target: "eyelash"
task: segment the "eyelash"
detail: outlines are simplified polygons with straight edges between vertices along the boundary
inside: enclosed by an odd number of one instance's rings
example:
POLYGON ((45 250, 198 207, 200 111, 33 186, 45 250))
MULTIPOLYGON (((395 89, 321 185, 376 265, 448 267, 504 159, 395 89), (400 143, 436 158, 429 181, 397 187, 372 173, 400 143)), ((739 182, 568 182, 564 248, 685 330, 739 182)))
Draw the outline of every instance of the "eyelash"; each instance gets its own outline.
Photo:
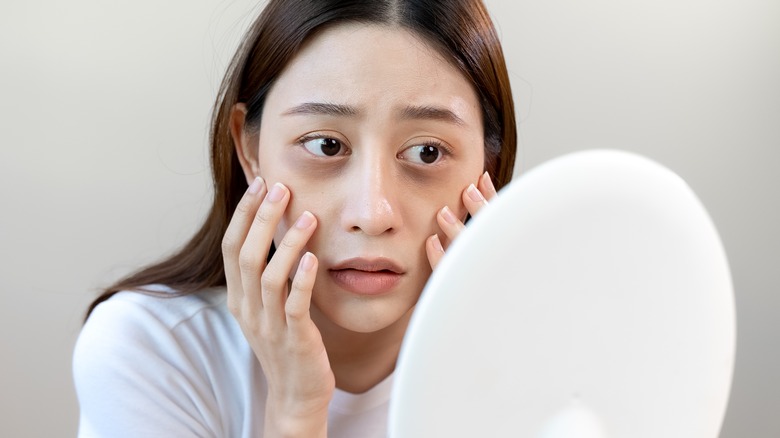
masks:
MULTIPOLYGON (((338 156, 349 155, 349 149, 346 142, 334 136, 315 133, 311 133, 313 134, 308 134, 298 139, 296 143, 303 148, 308 150, 306 147, 306 143, 313 140, 334 140, 340 143, 342 147, 347 149, 346 153, 335 155, 332 157, 338 156)), ((321 156, 311 153, 314 155, 319 157, 321 156)))
POLYGON ((406 148, 398 154, 399 158, 402 154, 402 153, 414 147, 420 146, 427 147, 432 147, 436 148, 439 152, 441 156, 436 162, 429 164, 423 164, 415 163, 413 164, 427 167, 436 166, 444 159, 452 155, 451 149, 444 143, 438 140, 432 139, 429 139, 413 145, 406 148))
MULTIPOLYGON (((418 146, 433 147, 438 150, 442 157, 432 164, 427 164, 423 165, 415 163, 415 165, 426 166, 424 167, 436 166, 443 159, 452 155, 452 151, 450 147, 440 140, 432 139, 427 139, 427 140, 417 143, 406 148, 396 155, 400 158, 403 152, 404 152, 411 148, 418 146)), ((313 140, 330 139, 337 141, 345 148, 347 149, 346 153, 335 155, 327 158, 347 155, 351 154, 346 142, 334 136, 314 133, 301 136, 296 142, 296 144, 308 150, 305 145, 308 142, 313 140)), ((318 157, 322 156, 311 153, 318 157)))

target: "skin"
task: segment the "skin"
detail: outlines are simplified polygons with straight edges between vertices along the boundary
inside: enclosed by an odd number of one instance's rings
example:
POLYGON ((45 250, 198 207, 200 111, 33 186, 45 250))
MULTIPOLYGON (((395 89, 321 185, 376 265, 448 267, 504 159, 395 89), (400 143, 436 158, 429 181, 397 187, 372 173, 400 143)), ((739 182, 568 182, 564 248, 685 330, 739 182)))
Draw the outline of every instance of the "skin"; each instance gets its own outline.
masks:
POLYGON ((433 48, 408 31, 387 26, 351 24, 327 29, 309 41, 283 72, 267 96, 259 132, 246 127, 244 104, 235 105, 231 119, 232 134, 249 187, 234 215, 223 242, 229 306, 262 365, 269 385, 266 418, 266 436, 325 436, 327 429, 327 407, 335 387, 357 393, 366 391, 392 373, 405 330, 422 289, 449 242, 461 231, 467 213, 475 214, 496 193, 484 171, 484 141, 479 100, 469 81, 433 48), (351 258, 390 260, 400 273, 396 284, 388 291, 370 296, 346 289, 333 278, 332 270, 351 258), (272 240, 278 249, 268 266, 265 261, 272 240), (421 145, 439 153, 422 154, 421 145))

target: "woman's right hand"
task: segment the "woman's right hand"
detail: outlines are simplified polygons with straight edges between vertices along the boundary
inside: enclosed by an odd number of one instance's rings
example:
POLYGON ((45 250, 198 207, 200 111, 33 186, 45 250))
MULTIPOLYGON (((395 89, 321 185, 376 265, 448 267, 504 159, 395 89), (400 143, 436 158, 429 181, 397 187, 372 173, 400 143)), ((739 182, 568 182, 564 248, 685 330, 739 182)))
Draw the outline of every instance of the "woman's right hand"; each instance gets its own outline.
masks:
POLYGON ((268 191, 263 180, 258 177, 253 182, 239 203, 223 238, 222 248, 228 295, 228 305, 260 363, 268 383, 268 398, 266 402, 265 436, 303 436, 307 437, 326 436, 328 407, 335 387, 335 380, 319 330, 310 317, 309 309, 318 263, 317 257, 308 252, 296 263, 307 242, 317 226, 316 218, 308 211, 303 213, 284 236, 270 262, 266 264, 273 237, 290 200, 290 190, 278 182, 268 191), (295 274, 288 292, 288 280, 294 269, 295 274))

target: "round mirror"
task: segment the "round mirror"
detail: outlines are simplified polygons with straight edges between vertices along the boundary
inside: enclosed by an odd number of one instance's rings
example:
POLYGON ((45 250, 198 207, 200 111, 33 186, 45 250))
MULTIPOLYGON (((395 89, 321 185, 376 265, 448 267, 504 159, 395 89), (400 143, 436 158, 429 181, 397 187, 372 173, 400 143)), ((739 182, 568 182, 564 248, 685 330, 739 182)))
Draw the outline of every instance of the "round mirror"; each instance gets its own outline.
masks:
POLYGON ((540 165, 509 184, 492 203, 480 212, 453 244, 428 283, 413 316, 396 369, 389 423, 391 437, 524 437, 553 438, 666 437, 711 438, 718 436, 728 399, 735 352, 735 313, 732 286, 726 255, 714 225, 697 197, 682 179, 659 164, 634 154, 614 151, 588 151, 568 155, 540 165))

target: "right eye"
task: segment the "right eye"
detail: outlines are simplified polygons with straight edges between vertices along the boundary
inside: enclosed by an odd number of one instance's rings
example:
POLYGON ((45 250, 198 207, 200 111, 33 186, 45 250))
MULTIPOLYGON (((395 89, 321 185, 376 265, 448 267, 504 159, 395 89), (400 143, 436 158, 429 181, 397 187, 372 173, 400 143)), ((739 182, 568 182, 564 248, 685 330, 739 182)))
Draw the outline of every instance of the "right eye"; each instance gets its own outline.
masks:
POLYGON ((303 138, 301 141, 302 146, 308 150, 308 151, 317 156, 330 157, 338 155, 344 155, 346 152, 346 148, 341 141, 330 137, 315 137, 311 138, 303 138))

